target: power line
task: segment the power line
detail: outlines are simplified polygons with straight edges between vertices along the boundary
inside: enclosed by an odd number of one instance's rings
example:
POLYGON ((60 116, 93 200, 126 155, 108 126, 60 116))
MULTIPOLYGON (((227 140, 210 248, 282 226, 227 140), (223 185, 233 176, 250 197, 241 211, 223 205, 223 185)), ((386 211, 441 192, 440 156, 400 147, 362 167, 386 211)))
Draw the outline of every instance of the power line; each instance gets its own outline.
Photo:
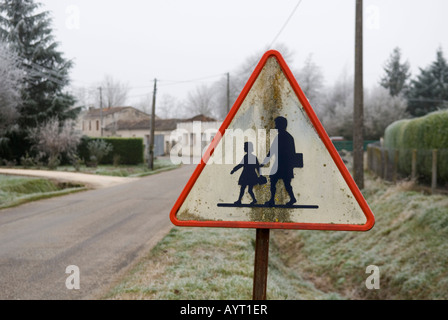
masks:
MULTIPOLYGON (((193 79, 185 80, 167 80, 165 79, 157 80, 158 84, 158 86, 169 86, 188 83, 198 82, 227 75, 227 73, 219 73, 221 74, 216 74, 193 79)), ((125 86, 125 88, 130 89, 142 89, 151 88, 154 86, 152 85, 144 85, 140 86, 125 86)), ((111 89, 120 89, 123 87, 109 87, 109 86, 106 88, 111 89)), ((81 80, 73 79, 72 80, 72 81, 77 82, 87 83, 81 80)), ((86 86, 73 86, 72 84, 72 87, 79 88, 83 88, 86 86)), ((95 85, 90 85, 93 86, 95 85)))
MULTIPOLYGON (((65 85, 64 80, 60 80, 64 77, 59 74, 55 73, 56 72, 52 70, 34 63, 30 61, 25 61, 26 59, 22 57, 15 55, 17 56, 10 56, 9 59, 10 59, 25 66, 29 68, 29 70, 24 70, 29 72, 31 76, 35 76, 36 75, 46 79, 54 83, 61 85, 65 85), (44 71, 46 71, 50 74, 45 74, 44 71), (60 77, 61 79, 58 78, 60 77)), ((6 59, 5 55, 0 55, 2 57, 6 59)))
POLYGON ((293 16, 300 4, 301 4, 302 0, 299 0, 298 2, 287 19, 284 24, 281 28, 280 30, 274 38, 269 47, 273 47, 272 46, 275 42, 286 27, 289 22, 293 16))
MULTIPOLYGON (((29 60, 17 54, 13 59, 29 67, 34 74, 44 78, 50 81, 62 85, 67 85, 62 79, 64 79, 64 75, 62 75, 58 72, 47 67, 40 65, 29 60)), ((184 80, 159 80, 157 81, 162 82, 159 86, 169 86, 188 83, 198 82, 218 77, 227 75, 227 73, 221 73, 217 74, 194 79, 184 80), (169 82, 167 83, 162 83, 164 82, 169 82)), ((298 2, 277 34, 271 42, 270 47, 273 45, 284 30, 295 13, 303 0, 299 0, 298 2)), ((129 89, 140 89, 151 88, 151 86, 138 86, 126 87, 129 89)), ((85 83, 84 81, 71 79, 73 81, 85 83)), ((74 87, 82 87, 80 86, 71 86, 74 87)))
POLYGON ((173 83, 161 84, 158 86, 168 86, 186 83, 197 82, 210 79, 215 78, 226 75, 228 73, 219 73, 221 74, 217 74, 203 77, 194 79, 186 80, 159 80, 157 81, 164 82, 171 82, 173 83))
MULTIPOLYGON (((272 41, 268 47, 268 49, 272 48, 273 45, 279 37, 284 30, 295 13, 303 0, 299 0, 295 7, 294 7, 292 11, 283 25, 272 41)), ((252 71, 258 63, 258 61, 256 61, 247 69, 252 71)))
POLYGON ((28 59, 16 53, 14 58, 16 61, 26 65, 34 68, 35 69, 42 69, 47 72, 51 74, 53 76, 63 78, 63 75, 61 75, 56 71, 50 68, 43 66, 31 61, 28 59))
POLYGON ((448 100, 435 99, 421 98, 418 98, 414 99, 407 99, 408 101, 421 102, 440 102, 447 103, 448 101, 448 100))
MULTIPOLYGON (((27 72, 29 72, 30 76, 37 76, 57 84, 66 86, 68 84, 62 80, 65 77, 56 71, 44 66, 40 65, 29 60, 21 56, 16 54, 9 57, 8 58, 29 68, 28 69, 27 72)), ((198 82, 223 76, 227 75, 227 73, 219 73, 198 78, 183 80, 158 80, 158 82, 163 82, 158 86, 169 86, 190 83, 198 82)), ((131 90, 132 89, 145 89, 153 87, 150 85, 144 85, 140 86, 125 86, 124 88, 131 90)), ((128 96, 128 98, 142 97, 148 95, 148 93, 128 96)), ((86 86, 74 85, 69 85, 73 89, 79 89, 86 88, 86 86)), ((70 81, 79 82, 86 84, 88 83, 82 80, 74 79, 70 79, 70 81)), ((92 84, 90 90, 92 92, 97 90, 96 85, 92 84)), ((108 87, 108 89, 121 89, 124 87, 108 87)), ((1 57, 6 58, 4 55, 0 55, 1 57)))
POLYGON ((148 93, 140 94, 128 95, 127 98, 135 98, 144 97, 148 97, 153 93, 149 92, 146 92, 148 93))

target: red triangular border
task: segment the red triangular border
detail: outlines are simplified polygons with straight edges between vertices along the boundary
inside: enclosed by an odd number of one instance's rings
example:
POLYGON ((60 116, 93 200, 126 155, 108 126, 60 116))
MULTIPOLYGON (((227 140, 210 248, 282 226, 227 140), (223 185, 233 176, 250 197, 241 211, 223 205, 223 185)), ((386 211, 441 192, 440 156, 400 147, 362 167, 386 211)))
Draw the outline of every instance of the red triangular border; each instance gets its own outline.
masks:
POLYGON ((173 224, 177 226, 206 227, 245 228, 278 229, 324 230, 355 231, 368 231, 374 226, 375 220, 374 216, 363 196, 353 179, 319 120, 282 56, 278 51, 270 50, 264 54, 239 96, 226 118, 223 122, 219 130, 221 134, 216 136, 205 153, 172 209, 170 213, 170 219, 173 224), (354 197, 360 206, 367 220, 364 225, 321 223, 287 223, 240 221, 188 221, 178 220, 176 215, 204 168, 214 149, 218 144, 252 87, 265 65, 267 61, 270 57, 275 57, 308 116, 311 122, 350 189, 354 197))

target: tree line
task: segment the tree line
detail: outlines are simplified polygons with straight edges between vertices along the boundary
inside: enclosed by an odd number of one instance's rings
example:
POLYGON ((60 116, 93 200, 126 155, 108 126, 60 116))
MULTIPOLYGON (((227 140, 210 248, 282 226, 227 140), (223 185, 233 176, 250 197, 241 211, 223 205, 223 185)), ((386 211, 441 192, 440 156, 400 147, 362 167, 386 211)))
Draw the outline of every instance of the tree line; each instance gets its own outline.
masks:
POLYGON ((37 156, 55 161, 55 151, 61 152, 73 150, 72 144, 79 140, 73 129, 72 121, 77 118, 80 108, 73 107, 75 103, 75 97, 67 91, 67 87, 69 83, 69 73, 73 66, 73 62, 65 58, 53 36, 52 21, 49 12, 41 9, 42 5, 31 0, 1 0, 0 5, 0 72, 1 76, 0 97, 0 159, 16 161, 29 153, 33 153, 37 156), (49 142, 44 147, 44 141, 49 142))
MULTIPOLYGON (((377 84, 370 88, 365 88, 364 105, 365 139, 370 140, 376 140, 383 136, 385 128, 394 121, 405 118, 418 117, 439 109, 448 108, 448 66, 441 47, 437 51, 435 60, 429 66, 419 69, 419 73, 413 78, 411 74, 409 62, 402 59, 401 49, 396 47, 385 62, 381 79, 377 84)), ((353 129, 354 78, 344 69, 333 85, 324 85, 324 78, 322 70, 313 60, 313 56, 309 54, 301 68, 291 68, 294 75, 328 133, 332 136, 342 136, 347 139, 352 139, 353 129)), ((178 117, 184 114, 200 113, 223 120, 227 113, 227 78, 223 75, 219 80, 209 85, 202 84, 188 94, 186 101, 180 101, 168 93, 160 98, 157 107, 162 117, 178 117)), ((230 99, 232 105, 235 101, 252 72, 259 58, 265 50, 261 50, 255 54, 249 57, 231 73, 230 90, 230 99)), ((293 65, 293 52, 285 45, 280 45, 279 49, 283 54, 289 66, 293 65)))
MULTIPOLYGON (((52 20, 48 11, 41 10, 42 5, 32 0, 0 0, 0 158, 18 160, 25 155, 30 154, 58 162, 58 155, 41 144, 43 140, 55 145, 50 148, 71 154, 74 149, 72 144, 79 142, 80 136, 74 130, 74 122, 82 108, 90 104, 99 107, 100 93, 97 88, 102 87, 102 101, 104 108, 125 104, 129 87, 111 76, 107 76, 93 88, 79 88, 76 92, 70 86, 69 72, 73 67, 73 61, 66 59, 53 36, 52 20)), ((417 75, 411 76, 409 62, 403 61, 400 48, 395 48, 385 63, 382 77, 378 84, 365 90, 365 138, 369 140, 380 138, 389 124, 402 118, 422 116, 435 110, 448 107, 448 66, 441 47, 437 50, 435 60, 429 65, 420 69, 417 75)), ((324 86, 324 78, 322 70, 309 55, 302 66, 291 70, 330 136, 342 136, 347 139, 352 139, 353 115, 353 76, 344 70, 334 84, 324 86)), ((227 101, 233 104, 253 71, 260 57, 268 48, 263 48, 247 58, 230 73, 230 83, 225 74, 213 83, 200 85, 190 92, 184 101, 172 95, 163 95, 157 99, 157 115, 163 118, 180 118, 194 114, 203 114, 221 120, 227 115, 227 101)), ((293 52, 285 45, 279 45, 277 49, 281 52, 289 66, 293 66, 293 52)), ((144 99, 136 106, 148 111, 150 103, 144 99)))

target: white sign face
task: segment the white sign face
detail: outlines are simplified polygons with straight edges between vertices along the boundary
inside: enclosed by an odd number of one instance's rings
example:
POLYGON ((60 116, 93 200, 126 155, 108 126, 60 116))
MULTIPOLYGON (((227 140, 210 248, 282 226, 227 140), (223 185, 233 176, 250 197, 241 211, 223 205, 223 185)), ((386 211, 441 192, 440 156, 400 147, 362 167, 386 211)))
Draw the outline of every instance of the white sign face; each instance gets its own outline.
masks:
POLYGON ((200 226, 345 230, 369 230, 374 224, 373 215, 349 173, 279 53, 270 50, 263 58, 223 124, 221 129, 171 213, 171 219, 175 225, 200 226))

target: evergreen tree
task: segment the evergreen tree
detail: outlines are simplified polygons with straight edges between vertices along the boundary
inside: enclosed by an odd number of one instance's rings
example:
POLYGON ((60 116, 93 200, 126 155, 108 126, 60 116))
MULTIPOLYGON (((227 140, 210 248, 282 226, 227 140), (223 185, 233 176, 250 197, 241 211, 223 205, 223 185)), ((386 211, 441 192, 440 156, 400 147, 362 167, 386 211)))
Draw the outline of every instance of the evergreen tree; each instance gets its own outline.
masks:
POLYGON ((420 73, 415 80, 411 80, 411 89, 408 96, 408 112, 412 115, 417 116, 421 116, 441 108, 448 108, 448 65, 446 59, 444 58, 442 49, 440 48, 437 52, 435 61, 425 69, 420 68, 420 73))
POLYGON ((73 109, 75 98, 62 90, 69 84, 69 71, 72 66, 72 62, 65 59, 59 50, 52 34, 50 12, 39 10, 42 5, 31 0, 0 0, 0 38, 8 44, 10 48, 16 52, 18 61, 26 74, 22 88, 22 105, 19 111, 18 125, 24 134, 30 128, 34 128, 49 119, 55 117, 62 121, 76 118, 80 109, 73 109))
POLYGON ((402 93, 404 94, 408 87, 408 81, 410 77, 410 73, 409 71, 410 67, 408 62, 401 63, 401 50, 397 46, 394 50, 386 64, 384 68, 385 74, 380 83, 384 88, 388 89, 391 96, 397 96, 402 93))

